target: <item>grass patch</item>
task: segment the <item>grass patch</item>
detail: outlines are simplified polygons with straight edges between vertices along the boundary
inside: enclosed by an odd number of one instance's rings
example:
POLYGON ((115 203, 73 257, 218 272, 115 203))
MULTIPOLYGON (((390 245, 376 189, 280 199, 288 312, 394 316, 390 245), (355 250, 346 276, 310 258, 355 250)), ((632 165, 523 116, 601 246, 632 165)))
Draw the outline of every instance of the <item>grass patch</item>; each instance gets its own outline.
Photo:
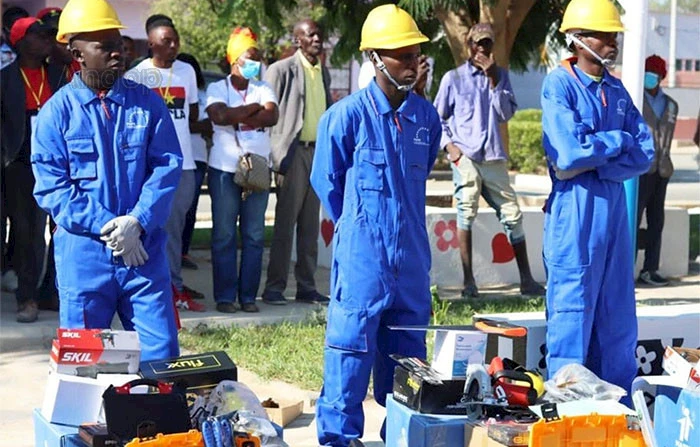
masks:
MULTIPOLYGON (((238 366, 251 371, 264 380, 279 380, 290 383, 307 390, 320 390, 322 384, 323 362, 323 351, 325 331, 325 309, 321 309, 306 320, 300 323, 281 323, 272 325, 219 328, 200 327, 190 330, 182 329, 179 337, 182 348, 192 352, 203 352, 219 350, 225 350, 238 366)), ((440 321, 432 320, 438 324, 469 324, 474 313, 493 313, 535 311, 544 309, 543 298, 528 299, 517 296, 502 296, 495 298, 485 298, 454 302, 441 301, 438 305, 447 306, 447 311, 440 314, 436 307, 434 294, 435 316, 439 315, 440 321)), ((432 337, 428 336, 429 358, 432 351, 432 337)))

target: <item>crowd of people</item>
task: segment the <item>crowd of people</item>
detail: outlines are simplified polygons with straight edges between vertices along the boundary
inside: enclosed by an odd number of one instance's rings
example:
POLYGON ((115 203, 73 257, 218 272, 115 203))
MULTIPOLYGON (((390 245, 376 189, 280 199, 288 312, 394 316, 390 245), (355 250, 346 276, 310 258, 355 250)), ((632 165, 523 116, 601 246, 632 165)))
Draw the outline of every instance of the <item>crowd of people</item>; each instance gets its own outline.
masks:
POLYGON ((622 181, 641 175, 638 221, 647 209, 646 259, 639 280, 652 285, 668 284, 658 272, 666 184, 673 171, 669 151, 679 106, 658 86, 666 74, 665 60, 653 55, 646 60, 644 112, 638 111, 621 82, 609 73, 618 52, 617 33, 624 31, 617 8, 608 0, 571 0, 560 28, 573 55, 547 76, 542 89, 544 148, 553 185, 545 207, 543 259, 547 270, 547 289, 532 279, 521 212, 507 173, 507 152, 499 129, 518 108, 506 68, 497 66, 492 51, 496 36, 489 23, 474 24, 465 39, 471 58, 443 76, 433 104, 425 96, 430 64, 419 48, 427 39, 407 12, 393 4, 374 8, 363 23, 360 48, 374 68, 364 88, 332 105, 329 72, 322 60, 324 31, 313 19, 297 22, 292 33, 296 52, 268 66, 261 80, 262 52, 254 29, 237 26, 226 41, 226 77, 207 86, 196 58, 181 52, 176 22, 159 13, 145 21, 149 55, 139 58, 134 41, 118 31, 124 27, 107 0, 69 0, 64 8, 46 8, 33 17, 16 6, 3 12, 2 93, 3 222, 3 272, 16 271, 17 322, 35 322, 39 309, 58 310, 61 328, 108 328, 116 313, 126 329, 139 332, 143 361, 178 356, 179 311, 203 311, 203 294, 184 285, 181 268, 198 268, 188 255, 201 188, 206 177, 212 205, 213 298, 220 313, 260 312, 256 301, 261 283, 265 218, 273 178, 277 197, 273 238, 261 302, 284 306, 293 245, 296 249, 296 301, 329 305, 324 356, 324 385, 316 408, 319 443, 336 446, 358 445, 365 425, 361 407, 372 375, 376 401, 383 405, 391 388, 394 363, 390 354, 426 357, 425 333, 389 330, 390 325, 427 325, 431 310, 429 287, 430 251, 425 224, 426 180, 441 150, 452 166, 465 297, 479 296, 473 272, 471 230, 481 196, 493 207, 513 247, 523 295, 546 295, 548 374, 571 362, 584 364, 602 378, 628 389, 637 370, 633 257, 622 181), (318 292, 315 281, 320 204, 335 223, 330 298, 318 292), (251 154, 267 160, 268 188, 252 189, 239 181, 241 167, 251 154), (52 231, 48 248, 44 237, 48 220, 52 231))

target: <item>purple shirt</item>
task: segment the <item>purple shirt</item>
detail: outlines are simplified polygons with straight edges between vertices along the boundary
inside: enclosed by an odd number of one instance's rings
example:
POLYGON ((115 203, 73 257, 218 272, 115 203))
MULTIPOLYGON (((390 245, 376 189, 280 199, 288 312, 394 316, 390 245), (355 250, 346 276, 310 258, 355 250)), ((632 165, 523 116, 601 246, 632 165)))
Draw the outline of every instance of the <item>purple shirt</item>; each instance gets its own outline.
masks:
POLYGON ((507 159, 499 131, 499 123, 508 121, 513 115, 517 106, 509 79, 507 70, 497 67, 499 83, 492 90, 488 76, 469 62, 450 71, 443 76, 434 104, 442 120, 443 130, 441 144, 443 148, 450 142, 456 144, 467 157, 476 162, 503 160, 507 159))

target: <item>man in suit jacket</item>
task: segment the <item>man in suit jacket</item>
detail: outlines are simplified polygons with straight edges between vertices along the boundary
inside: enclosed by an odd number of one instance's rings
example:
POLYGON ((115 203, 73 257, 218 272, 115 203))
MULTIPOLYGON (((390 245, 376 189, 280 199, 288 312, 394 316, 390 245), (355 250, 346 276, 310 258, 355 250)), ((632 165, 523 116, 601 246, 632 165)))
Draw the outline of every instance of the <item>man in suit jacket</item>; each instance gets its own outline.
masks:
POLYGON ((318 24, 311 20, 302 20, 294 26, 294 42, 298 49, 294 55, 270 65, 265 75, 265 81, 271 85, 279 100, 280 120, 271 128, 272 161, 277 189, 277 200, 273 238, 263 301, 269 304, 286 304, 284 293, 287 283, 295 225, 297 229, 297 259, 295 269, 297 285, 296 300, 313 303, 328 303, 328 297, 322 295, 316 290, 314 275, 317 265, 317 241, 319 230, 319 200, 311 186, 309 180, 315 145, 317 124, 323 112, 331 105, 330 86, 330 74, 321 61, 323 33, 318 24))
POLYGON ((44 233, 47 215, 37 204, 33 196, 34 179, 30 162, 30 140, 38 111, 44 104, 65 82, 61 68, 45 62, 53 46, 50 29, 35 17, 18 19, 12 26, 9 39, 18 54, 17 59, 0 72, 0 83, 2 134, 2 184, 3 192, 2 225, 9 216, 13 226, 14 240, 14 255, 13 260, 18 279, 16 297, 18 305, 17 322, 32 322, 38 319, 37 299, 38 295, 37 285, 41 276, 46 247, 44 233))

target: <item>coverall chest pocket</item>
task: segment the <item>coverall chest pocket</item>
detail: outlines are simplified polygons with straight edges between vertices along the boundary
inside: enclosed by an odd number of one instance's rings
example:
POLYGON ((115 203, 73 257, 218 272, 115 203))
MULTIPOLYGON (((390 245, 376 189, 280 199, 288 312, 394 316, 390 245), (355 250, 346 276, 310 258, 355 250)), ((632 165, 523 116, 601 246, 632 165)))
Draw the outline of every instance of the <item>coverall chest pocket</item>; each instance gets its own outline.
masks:
POLYGON ((366 191, 373 191, 382 192, 384 185, 384 172, 386 168, 386 160, 382 149, 378 148, 361 148, 359 151, 358 162, 359 160, 358 172, 358 183, 361 190, 366 191))
POLYGON ((92 141, 90 138, 67 139, 67 145, 69 156, 70 178, 74 180, 89 180, 97 178, 97 160, 98 156, 92 141))
POLYGON ((426 181, 428 172, 427 171, 427 167, 426 154, 414 151, 409 153, 407 157, 407 164, 406 175, 409 180, 420 181, 426 181))
POLYGON ((140 159, 144 156, 146 144, 145 135, 141 132, 139 133, 133 133, 123 136, 120 146, 120 154, 124 161, 134 161, 140 159))

